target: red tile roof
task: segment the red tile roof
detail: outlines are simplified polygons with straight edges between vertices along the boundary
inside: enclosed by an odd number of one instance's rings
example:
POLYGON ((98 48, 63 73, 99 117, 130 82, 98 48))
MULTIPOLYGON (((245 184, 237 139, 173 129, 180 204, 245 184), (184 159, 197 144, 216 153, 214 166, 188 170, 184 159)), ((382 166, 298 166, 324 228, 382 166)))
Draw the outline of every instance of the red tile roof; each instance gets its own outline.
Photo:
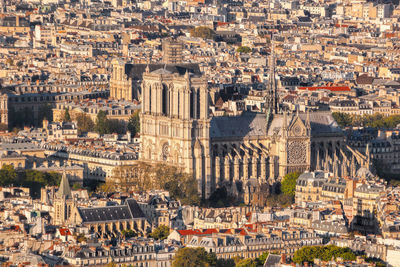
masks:
POLYGON ((59 230, 61 235, 64 236, 71 235, 71 234, 70 230, 66 228, 64 229, 65 228, 60 228, 59 230))

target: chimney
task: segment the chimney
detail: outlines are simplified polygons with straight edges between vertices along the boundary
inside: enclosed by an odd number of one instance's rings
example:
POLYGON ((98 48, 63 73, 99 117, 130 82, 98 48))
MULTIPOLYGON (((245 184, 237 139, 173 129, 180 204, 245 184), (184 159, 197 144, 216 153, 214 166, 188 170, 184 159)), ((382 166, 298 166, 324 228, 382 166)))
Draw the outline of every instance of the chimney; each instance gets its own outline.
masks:
POLYGON ((281 256, 281 264, 286 264, 286 257, 285 253, 282 253, 281 256))

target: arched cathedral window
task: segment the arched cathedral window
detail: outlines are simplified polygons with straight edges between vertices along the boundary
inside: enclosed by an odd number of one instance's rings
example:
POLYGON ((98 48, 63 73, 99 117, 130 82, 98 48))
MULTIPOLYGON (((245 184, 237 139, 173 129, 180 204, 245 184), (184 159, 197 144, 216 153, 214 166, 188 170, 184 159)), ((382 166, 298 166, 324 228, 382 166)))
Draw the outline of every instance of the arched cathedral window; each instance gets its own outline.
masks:
POLYGON ((196 95, 196 118, 199 119, 200 117, 200 89, 198 89, 196 95))
POLYGON ((190 104, 189 102, 190 106, 190 118, 193 118, 194 116, 194 106, 193 95, 193 91, 191 91, 190 94, 190 104))

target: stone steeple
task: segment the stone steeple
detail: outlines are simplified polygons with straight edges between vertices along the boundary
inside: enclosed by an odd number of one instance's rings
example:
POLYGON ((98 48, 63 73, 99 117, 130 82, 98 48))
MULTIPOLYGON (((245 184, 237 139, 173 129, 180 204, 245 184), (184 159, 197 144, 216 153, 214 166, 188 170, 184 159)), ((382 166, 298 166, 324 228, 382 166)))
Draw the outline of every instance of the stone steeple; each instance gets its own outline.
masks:
POLYGON ((278 112, 278 97, 277 86, 275 68, 275 59, 274 42, 273 35, 271 38, 271 51, 269 59, 269 80, 267 88, 266 103, 266 110, 270 115, 277 114, 278 112))
POLYGON ((66 175, 66 173, 64 170, 60 184, 59 189, 56 193, 56 198, 63 199, 61 198, 70 199, 72 198, 71 190, 68 179, 66 175))

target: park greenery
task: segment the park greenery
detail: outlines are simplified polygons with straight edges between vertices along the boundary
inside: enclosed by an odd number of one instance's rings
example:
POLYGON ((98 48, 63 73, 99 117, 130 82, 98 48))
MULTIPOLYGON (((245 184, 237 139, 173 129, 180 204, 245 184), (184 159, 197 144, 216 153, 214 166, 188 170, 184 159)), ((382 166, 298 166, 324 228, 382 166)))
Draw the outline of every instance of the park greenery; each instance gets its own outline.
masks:
POLYGON ((396 128, 400 123, 400 115, 395 115, 385 116, 379 113, 371 115, 366 114, 361 116, 362 115, 352 115, 345 113, 337 112, 333 112, 332 115, 338 124, 343 127, 347 127, 351 126, 358 127, 386 128, 388 129, 392 128, 396 128))
POLYGON ((33 198, 40 198, 40 188, 47 186, 54 186, 59 185, 62 176, 58 173, 52 172, 42 172, 35 170, 23 170, 17 173, 13 166, 9 165, 3 165, 0 171, 0 186, 19 186, 26 187, 30 188, 30 193, 33 198))
POLYGON ((240 53, 250 53, 252 51, 251 48, 250 48, 247 46, 241 46, 237 48, 237 52, 240 53))
POLYGON ((200 201, 197 188, 197 181, 193 176, 182 171, 182 169, 175 166, 171 166, 164 164, 151 164, 144 162, 139 162, 133 166, 120 166, 114 170, 114 179, 108 181, 100 187, 100 190, 107 193, 119 191, 132 192, 130 191, 139 192, 156 189, 159 189, 168 191, 171 197, 175 199, 180 200, 183 205, 198 205, 200 201))
POLYGON ((313 263, 315 259, 320 259, 323 261, 329 261, 333 259, 341 258, 344 260, 356 260, 357 255, 349 248, 345 248, 339 247, 332 245, 326 246, 307 246, 300 249, 296 251, 293 257, 293 262, 298 264, 302 264, 305 262, 313 263))
POLYGON ((215 37, 215 32, 211 29, 207 27, 203 26, 199 26, 199 27, 194 28, 190 30, 190 33, 191 37, 194 37, 206 39, 212 39, 212 41, 215 37))
POLYGON ((289 173, 285 175, 281 183, 277 187, 273 193, 267 198, 267 205, 271 207, 279 206, 281 207, 285 207, 289 206, 294 203, 294 200, 296 184, 297 180, 300 175, 300 172, 295 172, 293 173, 289 173))
POLYGON ((150 237, 155 239, 158 240, 162 240, 167 239, 170 233, 170 231, 169 227, 162 225, 160 225, 152 231, 153 232, 149 234, 150 237))

